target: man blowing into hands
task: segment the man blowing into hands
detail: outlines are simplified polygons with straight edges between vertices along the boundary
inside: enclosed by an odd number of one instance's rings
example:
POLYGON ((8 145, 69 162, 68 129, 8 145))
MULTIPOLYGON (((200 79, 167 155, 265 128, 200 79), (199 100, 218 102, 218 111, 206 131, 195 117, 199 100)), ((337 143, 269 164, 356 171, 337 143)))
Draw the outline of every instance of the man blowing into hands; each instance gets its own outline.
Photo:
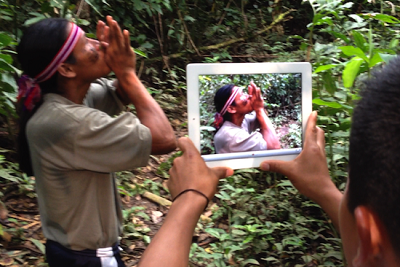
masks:
POLYGON ((261 91, 252 81, 248 87, 249 94, 244 93, 241 88, 231 84, 221 87, 217 92, 214 98, 215 106, 217 111, 214 124, 218 130, 214 137, 214 144, 216 149, 216 153, 226 153, 252 151, 257 151, 269 149, 280 149, 280 144, 279 139, 272 124, 267 115, 264 108, 264 101, 261 94, 261 91))
POLYGON ((43 232, 47 239, 46 248, 46 257, 50 267, 77 267, 81 266, 100 267, 124 267, 118 248, 118 240, 123 219, 120 200, 115 180, 115 172, 127 170, 146 165, 150 154, 161 154, 170 152, 177 147, 174 133, 164 113, 137 77, 135 67, 135 55, 130 45, 129 32, 121 30, 117 22, 108 16, 106 24, 100 20, 97 26, 97 40, 87 38, 83 30, 75 24, 65 19, 45 19, 27 28, 18 46, 18 59, 24 72, 19 81, 19 103, 21 107, 19 142, 20 168, 29 175, 35 175, 36 189, 43 232), (135 107, 137 116, 129 112, 123 112, 125 104, 132 103, 135 107), (116 75, 117 83, 104 79, 112 70, 116 75))

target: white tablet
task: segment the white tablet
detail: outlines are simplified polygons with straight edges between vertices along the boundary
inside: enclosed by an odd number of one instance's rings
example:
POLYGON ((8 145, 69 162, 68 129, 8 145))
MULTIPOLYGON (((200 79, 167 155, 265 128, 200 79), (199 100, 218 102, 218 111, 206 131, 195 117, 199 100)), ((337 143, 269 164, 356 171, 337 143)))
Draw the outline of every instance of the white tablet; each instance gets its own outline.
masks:
MULTIPOLYGON (((312 111, 312 69, 310 64, 306 62, 286 63, 199 63, 187 65, 187 89, 188 111, 188 125, 189 137, 194 143, 209 167, 226 166, 234 169, 258 167, 262 161, 269 159, 292 160, 302 151, 305 127, 309 116, 312 111), (214 138, 215 134, 224 127, 224 136, 237 135, 236 131, 230 134, 230 129, 240 131, 228 120, 224 121, 222 127, 218 129, 215 119, 216 109, 214 100, 216 92, 221 88, 228 85, 238 87, 245 94, 251 81, 261 89, 265 109, 272 124, 280 143, 279 149, 267 149, 262 149, 217 153, 214 138)), ((261 134, 259 129, 252 129, 247 132, 252 137, 261 134)), ((249 118, 255 114, 251 113, 245 116, 249 118)), ((221 138, 215 140, 221 143, 221 138)), ((242 139, 233 141, 242 142, 242 139)), ((237 127, 247 128, 242 125, 237 127)))

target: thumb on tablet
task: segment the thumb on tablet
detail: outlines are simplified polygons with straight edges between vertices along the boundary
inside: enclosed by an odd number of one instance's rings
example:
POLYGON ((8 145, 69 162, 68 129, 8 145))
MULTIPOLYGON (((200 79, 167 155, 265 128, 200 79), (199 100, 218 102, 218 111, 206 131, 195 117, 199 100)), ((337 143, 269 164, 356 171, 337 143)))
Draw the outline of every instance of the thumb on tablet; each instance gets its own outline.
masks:
POLYGON ((262 162, 260 166, 261 170, 266 171, 273 172, 277 172, 287 176, 291 173, 292 165, 291 167, 292 163, 291 161, 271 160, 267 160, 267 161, 262 162))
POLYGON ((211 169, 214 173, 220 179, 233 175, 234 172, 233 169, 232 169, 228 167, 215 167, 211 169))

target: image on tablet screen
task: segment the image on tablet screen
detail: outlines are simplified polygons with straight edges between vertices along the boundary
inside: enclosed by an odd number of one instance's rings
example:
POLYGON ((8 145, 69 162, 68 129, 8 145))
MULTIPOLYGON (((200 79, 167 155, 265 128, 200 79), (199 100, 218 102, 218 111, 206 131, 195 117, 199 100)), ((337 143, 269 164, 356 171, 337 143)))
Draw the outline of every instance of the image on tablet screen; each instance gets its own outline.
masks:
POLYGON ((306 123, 312 109, 311 94, 311 65, 307 62, 283 62, 269 63, 193 63, 187 65, 188 132, 191 139, 209 167, 226 166, 235 169, 258 167, 261 162, 268 159, 291 160, 298 156, 302 150, 306 123), (254 98, 259 100, 254 102, 254 98), (264 117, 259 116, 264 113, 264 117))
POLYGON ((199 75, 200 138, 200 151, 202 155, 268 150, 284 149, 289 150, 302 147, 302 118, 301 113, 302 81, 301 73, 265 73, 263 74, 237 74, 215 75, 199 75), (272 131, 279 143, 279 146, 271 147, 262 138, 261 130, 254 110, 251 105, 251 101, 254 96, 249 94, 248 87, 251 83, 257 86, 260 90, 264 108, 270 123, 269 131, 272 131), (230 114, 230 110, 223 113, 223 121, 218 118, 221 110, 226 102, 226 96, 236 87, 237 92, 236 101, 233 99, 234 110, 230 114), (244 115, 242 128, 235 126, 233 120, 240 116, 244 115))

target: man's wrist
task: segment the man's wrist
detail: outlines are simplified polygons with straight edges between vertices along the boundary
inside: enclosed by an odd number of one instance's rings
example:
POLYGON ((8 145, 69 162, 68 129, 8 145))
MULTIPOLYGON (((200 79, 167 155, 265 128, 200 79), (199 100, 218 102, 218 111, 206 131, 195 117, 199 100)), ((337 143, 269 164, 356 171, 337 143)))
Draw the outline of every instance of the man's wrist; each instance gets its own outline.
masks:
POLYGON ((257 115, 258 114, 261 113, 259 114, 265 113, 265 111, 264 107, 261 107, 254 109, 257 115))
POLYGON ((179 206, 183 205, 189 207, 195 211, 199 211, 201 213, 205 209, 208 202, 206 197, 194 191, 187 191, 178 197, 174 199, 176 200, 172 203, 172 206, 179 206))
POLYGON ((331 178, 328 173, 325 178, 320 178, 326 180, 327 182, 323 185, 319 186, 319 188, 314 195, 310 196, 311 200, 312 199, 318 204, 322 207, 330 203, 331 199, 335 199, 336 198, 342 194, 338 189, 331 179, 331 178))
POLYGON ((115 74, 117 78, 119 83, 124 85, 124 83, 130 83, 139 81, 139 80, 136 74, 135 69, 127 69, 129 70, 124 70, 120 72, 116 72, 115 74))

